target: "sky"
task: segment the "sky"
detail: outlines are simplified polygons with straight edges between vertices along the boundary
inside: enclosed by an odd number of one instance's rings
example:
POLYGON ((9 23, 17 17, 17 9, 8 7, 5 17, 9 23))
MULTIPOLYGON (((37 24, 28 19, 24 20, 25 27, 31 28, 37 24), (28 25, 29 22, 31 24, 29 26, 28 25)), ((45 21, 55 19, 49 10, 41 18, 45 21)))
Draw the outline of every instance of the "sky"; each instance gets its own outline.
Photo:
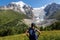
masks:
POLYGON ((50 3, 54 3, 52 2, 56 3, 60 3, 60 0, 0 0, 0 6, 3 6, 8 4, 12 2, 15 2, 22 1, 27 4, 33 6, 31 7, 36 8, 41 7, 50 3))

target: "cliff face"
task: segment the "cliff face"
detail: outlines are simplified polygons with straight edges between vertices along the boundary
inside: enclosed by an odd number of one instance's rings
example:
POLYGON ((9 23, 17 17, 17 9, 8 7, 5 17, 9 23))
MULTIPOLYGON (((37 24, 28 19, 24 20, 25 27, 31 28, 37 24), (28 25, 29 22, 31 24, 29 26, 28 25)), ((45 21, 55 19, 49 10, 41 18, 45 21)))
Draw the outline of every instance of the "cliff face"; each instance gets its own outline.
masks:
POLYGON ((44 10, 46 11, 46 18, 49 18, 54 15, 58 14, 59 13, 55 13, 59 10, 60 10, 60 4, 53 3, 48 5, 47 5, 44 10))

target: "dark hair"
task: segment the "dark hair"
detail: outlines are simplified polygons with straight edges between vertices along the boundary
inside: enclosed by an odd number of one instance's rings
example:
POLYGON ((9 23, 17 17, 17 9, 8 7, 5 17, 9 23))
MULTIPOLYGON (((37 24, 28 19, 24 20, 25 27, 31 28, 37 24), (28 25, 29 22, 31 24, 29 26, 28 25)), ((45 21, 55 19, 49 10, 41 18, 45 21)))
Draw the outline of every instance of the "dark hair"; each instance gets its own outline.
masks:
POLYGON ((36 25, 33 23, 31 23, 31 27, 34 27, 36 25))

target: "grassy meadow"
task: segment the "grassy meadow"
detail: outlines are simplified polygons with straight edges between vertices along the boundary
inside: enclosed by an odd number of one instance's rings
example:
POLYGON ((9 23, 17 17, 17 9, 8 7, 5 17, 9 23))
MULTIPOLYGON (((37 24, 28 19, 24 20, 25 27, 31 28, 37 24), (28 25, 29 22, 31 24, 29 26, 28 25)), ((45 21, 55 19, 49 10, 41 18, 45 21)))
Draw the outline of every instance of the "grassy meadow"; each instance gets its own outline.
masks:
MULTIPOLYGON (((39 37, 38 40, 60 40, 60 30, 56 31, 42 31, 42 32, 39 37)), ((27 36, 24 34, 17 34, 19 35, 14 35, 2 37, 0 37, 0 40, 29 40, 27 36)))
MULTIPOLYGON (((21 13, 16 12, 11 10, 0 10, 0 40, 29 40, 27 36, 26 36, 24 32, 25 32, 25 30, 29 27, 24 23, 22 21, 23 19, 28 18, 30 18, 25 15, 21 13), (23 33, 24 33, 24 34, 23 35, 23 33)), ((42 31, 38 39, 39 40, 60 40, 60 30, 54 30, 56 31, 42 31)), ((53 26, 53 28, 55 28, 60 29, 60 24, 60 23, 57 23, 59 26, 55 25, 56 26, 53 25, 52 25, 48 28, 47 29, 51 30, 49 29, 53 26)))

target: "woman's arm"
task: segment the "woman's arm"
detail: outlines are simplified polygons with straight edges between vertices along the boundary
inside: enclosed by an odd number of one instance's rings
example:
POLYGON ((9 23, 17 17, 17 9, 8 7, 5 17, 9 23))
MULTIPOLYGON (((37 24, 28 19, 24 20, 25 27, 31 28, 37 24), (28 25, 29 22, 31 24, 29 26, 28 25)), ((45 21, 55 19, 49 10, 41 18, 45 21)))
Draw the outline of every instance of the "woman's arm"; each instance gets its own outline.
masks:
POLYGON ((41 31, 37 29, 38 34, 38 38, 41 33, 41 31))
POLYGON ((28 37, 29 35, 28 30, 27 29, 26 34, 28 37))
POLYGON ((37 29, 37 31, 40 35, 41 33, 41 31, 37 29))

